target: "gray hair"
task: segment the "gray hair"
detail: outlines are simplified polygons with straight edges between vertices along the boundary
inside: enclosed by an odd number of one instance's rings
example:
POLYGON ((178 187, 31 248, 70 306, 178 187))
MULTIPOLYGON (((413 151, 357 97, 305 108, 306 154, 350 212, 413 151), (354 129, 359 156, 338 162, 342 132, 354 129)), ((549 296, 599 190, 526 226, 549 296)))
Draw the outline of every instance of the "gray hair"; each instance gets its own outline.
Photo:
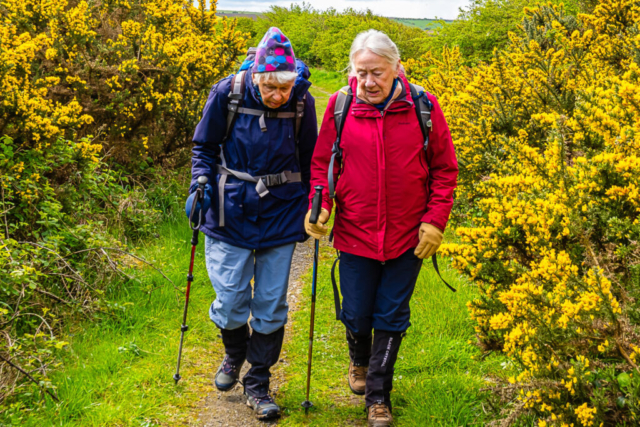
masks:
POLYGON ((384 33, 377 30, 371 29, 358 34, 352 43, 349 57, 350 61, 349 68, 352 73, 354 69, 354 60, 356 55, 364 50, 368 50, 375 54, 380 56, 387 60, 397 71, 398 67, 398 62, 400 59, 400 53, 395 43, 384 33))
POLYGON ((272 72, 253 73, 253 78, 255 83, 258 84, 263 82, 274 81, 274 80, 279 84, 286 84, 296 80, 298 73, 289 71, 274 71, 272 72))

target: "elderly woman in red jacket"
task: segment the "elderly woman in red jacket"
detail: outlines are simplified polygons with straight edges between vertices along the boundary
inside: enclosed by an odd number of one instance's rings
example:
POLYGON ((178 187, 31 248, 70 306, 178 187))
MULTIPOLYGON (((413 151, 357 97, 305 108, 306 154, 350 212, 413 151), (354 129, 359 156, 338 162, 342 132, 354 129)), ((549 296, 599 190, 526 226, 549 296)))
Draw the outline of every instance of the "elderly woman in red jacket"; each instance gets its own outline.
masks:
MULTIPOLYGON (((458 170, 454 149, 447 123, 435 97, 427 93, 419 94, 424 98, 424 105, 431 105, 431 131, 426 145, 409 83, 403 74, 397 47, 385 34, 374 29, 357 35, 351 47, 349 87, 343 88, 342 93, 349 91, 354 95, 344 115, 339 147, 342 151, 342 163, 335 162, 331 177, 336 182, 335 195, 334 247, 340 251, 340 284, 343 302, 340 318, 345 325, 350 357, 349 385, 354 394, 365 394, 369 425, 386 426, 392 423, 390 395, 395 364, 402 339, 410 324, 410 301, 423 260, 433 255, 440 245, 452 206, 458 170)), ((335 111, 340 92, 330 98, 312 160, 311 186, 324 185, 322 213, 318 224, 305 223, 307 233, 318 239, 327 233, 326 225, 334 203, 329 193, 328 172, 337 135, 335 111)))

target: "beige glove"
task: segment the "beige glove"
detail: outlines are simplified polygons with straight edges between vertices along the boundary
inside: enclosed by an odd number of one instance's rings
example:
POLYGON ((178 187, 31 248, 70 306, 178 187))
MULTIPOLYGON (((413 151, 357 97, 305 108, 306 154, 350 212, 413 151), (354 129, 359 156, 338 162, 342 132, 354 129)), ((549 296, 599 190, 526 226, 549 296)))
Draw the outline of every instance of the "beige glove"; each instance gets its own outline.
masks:
POLYGON ((442 242, 443 238, 443 232, 436 227, 428 223, 422 223, 419 230, 419 243, 414 252, 414 253, 418 258, 423 259, 428 258, 435 254, 442 242))
POLYGON ((320 239, 321 237, 326 235, 328 231, 328 227, 324 225, 329 219, 330 213, 325 209, 321 207, 321 212, 318 219, 318 223, 314 224, 309 223, 309 219, 311 214, 311 210, 308 211, 305 218, 305 229, 308 234, 316 239, 320 239))

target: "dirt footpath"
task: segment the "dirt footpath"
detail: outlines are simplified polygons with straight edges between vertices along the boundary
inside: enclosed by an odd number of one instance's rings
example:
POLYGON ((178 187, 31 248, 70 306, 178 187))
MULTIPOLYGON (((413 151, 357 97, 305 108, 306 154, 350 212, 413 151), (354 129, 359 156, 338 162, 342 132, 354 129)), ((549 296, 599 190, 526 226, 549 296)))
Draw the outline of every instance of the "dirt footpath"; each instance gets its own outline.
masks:
MULTIPOLYGON (((242 393, 243 389, 239 383, 229 392, 220 392, 213 386, 213 377, 220 361, 211 362, 211 392, 201 403, 198 411, 199 425, 206 427, 217 427, 224 426, 235 427, 276 425, 277 421, 269 423, 257 421, 250 410, 242 393)), ((307 242, 297 245, 293 258, 287 299, 289 304, 290 312, 297 310, 299 301, 301 301, 302 283, 299 278, 306 272, 313 262, 313 240, 309 238, 307 242)), ((287 356, 283 351, 279 363, 272 369, 271 390, 277 402, 279 389, 284 380, 284 369, 287 364, 287 356)), ((286 327, 285 342, 289 340, 291 335, 291 323, 287 323, 286 327)), ((249 367, 245 362, 242 371, 241 378, 249 367)), ((218 345, 222 346, 220 340, 218 345)))

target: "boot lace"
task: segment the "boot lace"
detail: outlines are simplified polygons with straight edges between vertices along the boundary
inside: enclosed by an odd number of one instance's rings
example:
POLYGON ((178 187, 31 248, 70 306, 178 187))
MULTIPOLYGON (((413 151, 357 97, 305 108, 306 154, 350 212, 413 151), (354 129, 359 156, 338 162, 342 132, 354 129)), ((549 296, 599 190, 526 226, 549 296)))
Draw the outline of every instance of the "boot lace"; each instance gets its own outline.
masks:
POLYGON ((273 398, 269 395, 267 393, 267 395, 259 397, 254 397, 255 401, 256 401, 257 405, 271 404, 275 404, 275 402, 273 398))
POLYGON ((372 405, 370 409, 371 417, 376 419, 385 418, 383 419, 388 419, 390 414, 388 408, 385 404, 381 403, 376 403, 372 405))
POLYGON ((354 381, 365 380, 366 380, 366 368, 353 365, 351 374, 354 380, 354 381))
POLYGON ((235 366, 230 364, 228 360, 228 356, 225 356, 222 366, 222 372, 228 375, 234 374, 236 369, 236 367, 235 366))

